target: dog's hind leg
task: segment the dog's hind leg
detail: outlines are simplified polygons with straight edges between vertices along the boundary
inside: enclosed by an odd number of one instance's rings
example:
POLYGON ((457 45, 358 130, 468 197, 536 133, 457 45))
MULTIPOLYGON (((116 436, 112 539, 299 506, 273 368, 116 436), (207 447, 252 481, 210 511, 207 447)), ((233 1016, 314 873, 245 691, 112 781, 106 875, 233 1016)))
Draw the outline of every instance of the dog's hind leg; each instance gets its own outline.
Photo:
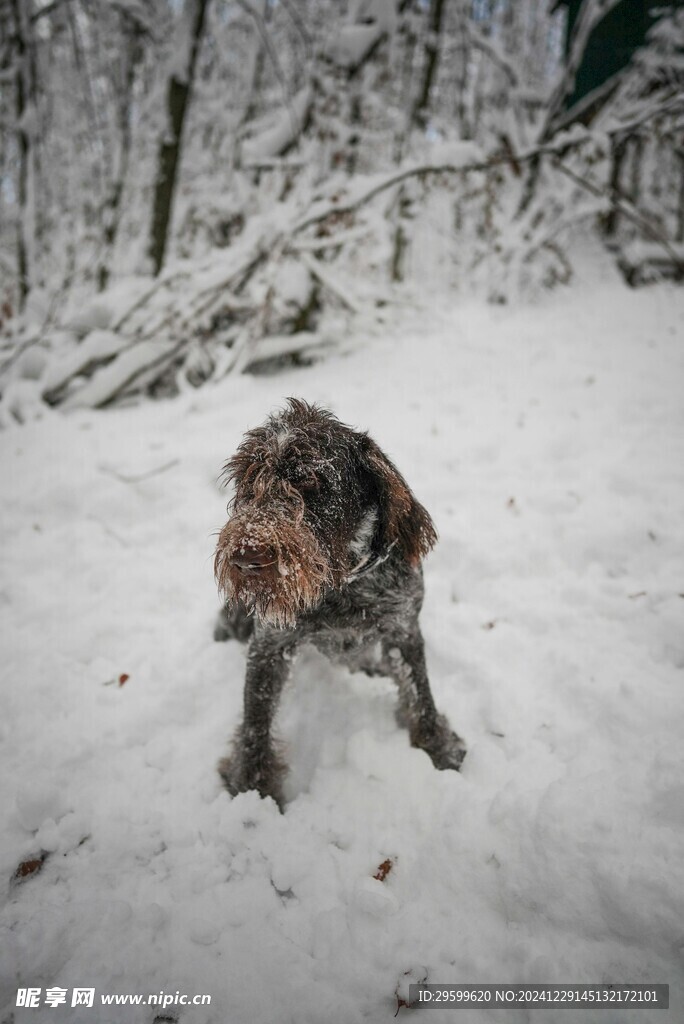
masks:
POLYGON ((412 745, 424 750, 430 757, 436 768, 458 770, 466 754, 466 747, 462 739, 450 729, 447 719, 436 710, 428 679, 425 659, 423 638, 416 621, 414 629, 405 635, 383 639, 383 649, 390 676, 397 685, 399 692, 399 701, 396 715, 398 723, 408 729, 412 745))

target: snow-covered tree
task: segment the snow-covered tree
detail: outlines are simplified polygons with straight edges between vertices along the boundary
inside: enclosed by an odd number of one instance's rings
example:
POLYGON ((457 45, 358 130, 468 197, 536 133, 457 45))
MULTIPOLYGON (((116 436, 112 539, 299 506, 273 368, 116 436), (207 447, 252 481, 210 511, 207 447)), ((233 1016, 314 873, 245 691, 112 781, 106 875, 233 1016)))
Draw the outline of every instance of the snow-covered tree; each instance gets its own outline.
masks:
POLYGON ((327 337, 339 334, 339 317, 368 315, 398 287, 427 281, 455 288, 465 281, 494 300, 572 278, 571 239, 580 231, 601 231, 617 248, 624 267, 626 245, 655 245, 670 268, 682 267, 678 247, 684 238, 684 159, 681 148, 683 15, 679 5, 666 5, 644 45, 590 110, 567 106, 591 32, 614 10, 617 0, 583 0, 564 49, 564 11, 540 0, 289 0, 0 0, 0 326, 8 338, 0 378, 11 379, 25 346, 45 346, 64 367, 48 372, 42 393, 51 402, 80 399, 98 405, 143 390, 161 393, 272 358, 311 358, 327 337), (83 352, 79 338, 105 326, 112 334, 83 352))

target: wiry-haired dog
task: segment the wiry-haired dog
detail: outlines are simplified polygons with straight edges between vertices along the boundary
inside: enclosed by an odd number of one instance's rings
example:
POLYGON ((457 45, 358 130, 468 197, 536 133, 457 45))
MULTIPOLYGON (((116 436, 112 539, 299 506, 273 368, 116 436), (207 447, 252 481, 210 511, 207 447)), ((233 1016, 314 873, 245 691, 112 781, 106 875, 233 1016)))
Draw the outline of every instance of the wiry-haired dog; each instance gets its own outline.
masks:
POLYGON ((427 752, 438 769, 458 769, 465 754, 465 745, 435 708, 426 671, 423 640, 418 621, 423 595, 421 560, 437 541, 432 521, 396 468, 367 434, 352 430, 328 411, 291 398, 286 409, 247 433, 223 473, 236 486, 228 521, 220 533, 215 556, 215 575, 227 602, 215 634, 217 639, 250 639, 244 694, 244 718, 236 734, 231 755, 220 763, 219 770, 231 794, 249 790, 272 796, 282 807, 282 780, 285 768, 274 747, 271 730, 278 702, 296 648, 305 641, 351 669, 390 676, 399 687, 398 722, 408 728, 411 743, 427 752))

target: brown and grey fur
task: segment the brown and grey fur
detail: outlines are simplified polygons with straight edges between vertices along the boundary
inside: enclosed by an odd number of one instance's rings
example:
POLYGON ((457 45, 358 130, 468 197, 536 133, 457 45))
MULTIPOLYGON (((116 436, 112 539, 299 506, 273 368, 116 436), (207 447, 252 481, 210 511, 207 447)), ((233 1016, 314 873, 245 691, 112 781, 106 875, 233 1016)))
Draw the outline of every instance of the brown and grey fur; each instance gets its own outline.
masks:
POLYGON ((408 729, 412 745, 427 751, 437 769, 458 769, 465 755, 465 745, 435 708, 426 669, 423 640, 418 621, 423 595, 421 560, 437 541, 432 521, 395 467, 367 434, 352 430, 329 412, 296 399, 289 399, 287 408, 247 434, 224 468, 225 478, 234 484, 235 494, 229 506, 230 517, 219 536, 215 559, 216 579, 227 600, 214 636, 249 641, 242 724, 237 731, 230 756, 220 762, 219 771, 231 794, 254 789, 283 805, 282 782, 285 768, 272 739, 273 718, 297 648, 306 642, 352 670, 391 677, 398 686, 397 721, 408 729))

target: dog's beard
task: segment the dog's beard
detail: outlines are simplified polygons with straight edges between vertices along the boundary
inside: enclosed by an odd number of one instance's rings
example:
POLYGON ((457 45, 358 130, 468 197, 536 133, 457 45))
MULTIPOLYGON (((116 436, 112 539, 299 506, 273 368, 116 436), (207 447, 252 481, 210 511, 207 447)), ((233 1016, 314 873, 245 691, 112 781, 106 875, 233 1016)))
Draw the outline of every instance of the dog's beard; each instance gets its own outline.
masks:
POLYGON ((253 613, 263 622, 282 628, 293 627, 299 615, 319 602, 325 586, 331 584, 332 574, 330 563, 313 533, 287 508, 279 510, 246 508, 231 518, 220 533, 215 554, 215 575, 219 589, 230 603, 241 602, 249 613, 253 613), (274 552, 272 562, 253 574, 243 571, 230 560, 237 554, 261 548, 274 552))

